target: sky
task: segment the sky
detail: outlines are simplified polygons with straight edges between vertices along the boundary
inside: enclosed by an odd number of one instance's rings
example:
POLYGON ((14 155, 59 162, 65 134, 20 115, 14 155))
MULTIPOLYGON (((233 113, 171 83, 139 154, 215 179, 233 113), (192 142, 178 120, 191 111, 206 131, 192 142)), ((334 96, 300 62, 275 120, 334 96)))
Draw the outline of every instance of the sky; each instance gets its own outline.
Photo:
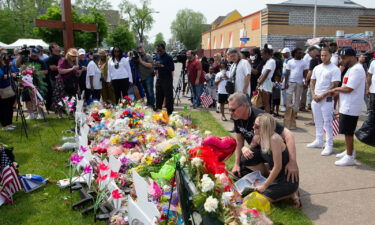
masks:
MULTIPOLYGON (((236 9, 237 9, 243 17, 257 11, 265 8, 267 3, 268 4, 280 3, 286 0, 151 0, 151 8, 155 10, 157 13, 153 14, 155 22, 154 22, 153 27, 148 33, 149 40, 153 42, 157 33, 162 32, 166 41, 172 37, 170 26, 172 22, 176 17, 177 12, 181 9, 188 8, 202 13, 206 17, 207 23, 211 23, 219 16, 223 16, 236 9)), ((375 8, 375 0, 353 0, 357 3, 368 8, 375 8)), ((118 10, 118 5, 122 0, 109 0, 112 4, 112 8, 118 10)), ((131 0, 132 2, 137 3, 137 0, 131 0)))

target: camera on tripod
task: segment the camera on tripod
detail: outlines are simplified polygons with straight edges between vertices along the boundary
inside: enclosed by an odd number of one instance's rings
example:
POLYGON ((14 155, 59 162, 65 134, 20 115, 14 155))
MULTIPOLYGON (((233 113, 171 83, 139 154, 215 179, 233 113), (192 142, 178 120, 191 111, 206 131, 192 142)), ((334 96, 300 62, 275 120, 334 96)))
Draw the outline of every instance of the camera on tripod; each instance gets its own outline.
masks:
POLYGON ((28 45, 23 45, 23 46, 20 50, 19 54, 24 57, 28 57, 30 54, 30 49, 26 46, 28 45))
POLYGON ((186 50, 181 50, 177 55, 177 62, 184 64, 185 64, 187 59, 186 50))

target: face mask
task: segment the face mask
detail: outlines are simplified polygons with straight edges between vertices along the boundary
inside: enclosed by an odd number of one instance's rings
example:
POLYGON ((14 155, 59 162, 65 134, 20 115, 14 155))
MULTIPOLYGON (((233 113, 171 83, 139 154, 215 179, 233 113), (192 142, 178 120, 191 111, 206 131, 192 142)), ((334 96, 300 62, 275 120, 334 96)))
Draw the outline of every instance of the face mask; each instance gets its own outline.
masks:
POLYGON ((256 59, 256 55, 252 56, 250 56, 250 60, 255 60, 256 59))

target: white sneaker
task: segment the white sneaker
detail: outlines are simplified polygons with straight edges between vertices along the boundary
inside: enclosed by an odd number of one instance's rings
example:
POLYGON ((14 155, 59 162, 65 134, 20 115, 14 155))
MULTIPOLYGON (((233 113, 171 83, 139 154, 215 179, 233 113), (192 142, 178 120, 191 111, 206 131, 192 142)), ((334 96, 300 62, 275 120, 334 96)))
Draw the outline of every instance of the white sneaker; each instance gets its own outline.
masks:
POLYGON ((333 151, 333 147, 331 146, 326 145, 324 149, 321 153, 322 156, 327 156, 331 155, 333 151))
POLYGON ((353 156, 346 155, 344 156, 339 160, 335 162, 335 165, 340 166, 350 166, 355 165, 355 160, 353 156))
POLYGON ((323 143, 316 140, 315 140, 311 143, 307 144, 307 146, 305 147, 310 148, 323 148, 323 143))
POLYGON ((35 114, 34 113, 30 113, 25 119, 27 120, 31 120, 35 119, 35 114))
MULTIPOLYGON (((336 154, 336 158, 341 158, 345 156, 346 154, 347 156, 347 153, 345 149, 343 152, 336 154)), ((356 152, 354 149, 353 153, 353 157, 356 158, 356 152)))
POLYGON ((37 119, 39 120, 43 120, 44 118, 45 117, 41 114, 38 114, 37 119))
POLYGON ((280 112, 285 112, 286 111, 286 107, 285 106, 281 106, 280 108, 280 112))

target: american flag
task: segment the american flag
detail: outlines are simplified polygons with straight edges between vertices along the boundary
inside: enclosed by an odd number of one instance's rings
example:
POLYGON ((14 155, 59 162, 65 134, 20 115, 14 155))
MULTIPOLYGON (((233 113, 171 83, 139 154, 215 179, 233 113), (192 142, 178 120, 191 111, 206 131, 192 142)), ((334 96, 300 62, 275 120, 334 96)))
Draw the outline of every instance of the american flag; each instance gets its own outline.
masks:
POLYGON ((207 108, 213 103, 213 99, 212 99, 211 95, 209 95, 205 90, 200 97, 202 105, 206 108, 207 108))
MULTIPOLYGON (((336 117, 334 113, 333 115, 333 119, 332 123, 333 131, 333 137, 339 134, 339 118, 336 117)), ((326 130, 323 131, 326 133, 326 130)))
POLYGON ((339 134, 339 120, 334 114, 334 118, 332 122, 333 130, 333 136, 335 136, 339 134))
POLYGON ((22 186, 16 171, 13 166, 6 166, 3 170, 1 174, 1 178, 0 185, 1 187, 0 192, 0 196, 4 198, 6 203, 11 203, 12 201, 12 195, 16 193, 18 191, 22 189, 22 186))

